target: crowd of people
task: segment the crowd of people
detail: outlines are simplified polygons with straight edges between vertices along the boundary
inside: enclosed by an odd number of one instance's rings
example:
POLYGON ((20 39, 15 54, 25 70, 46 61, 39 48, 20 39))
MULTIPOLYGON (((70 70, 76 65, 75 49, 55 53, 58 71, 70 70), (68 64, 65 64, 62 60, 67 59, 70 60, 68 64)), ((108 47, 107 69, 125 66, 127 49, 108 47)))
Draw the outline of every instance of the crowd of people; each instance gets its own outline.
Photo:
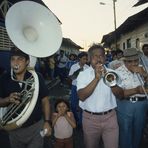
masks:
POLYGON ((10 52, 10 59, 11 71, 3 73, 0 78, 0 109, 1 113, 5 107, 8 108, 11 104, 17 106, 23 102, 24 90, 36 91, 31 89, 27 82, 33 75, 33 79, 38 86, 36 87, 37 91, 36 102, 28 118, 19 126, 8 131, 6 126, 10 119, 4 122, 1 126, 6 128, 0 130, 0 141, 0 145, 5 145, 5 147, 18 148, 43 148, 43 136, 49 136, 53 133, 55 139, 54 148, 73 148, 73 128, 80 128, 83 130, 84 142, 85 148, 99 148, 100 142, 102 142, 104 148, 140 148, 140 146, 145 127, 148 108, 148 70, 148 44, 144 44, 141 52, 135 48, 129 48, 122 51, 119 49, 106 54, 104 47, 99 44, 93 44, 88 50, 88 52, 82 52, 78 55, 72 54, 66 56, 63 50, 56 54, 44 59, 38 59, 35 69, 36 73, 33 73, 27 68, 30 61, 29 56, 16 47, 12 48, 10 52), (60 84, 63 88, 67 81, 71 89, 71 94, 68 102, 63 98, 58 98, 54 105, 54 110, 51 110, 51 104, 49 100, 48 91, 44 79, 49 79, 53 80, 58 77, 60 80, 60 84), (110 80, 106 76, 107 74, 114 78, 110 80), (7 139, 9 139, 10 143, 6 143, 7 139))

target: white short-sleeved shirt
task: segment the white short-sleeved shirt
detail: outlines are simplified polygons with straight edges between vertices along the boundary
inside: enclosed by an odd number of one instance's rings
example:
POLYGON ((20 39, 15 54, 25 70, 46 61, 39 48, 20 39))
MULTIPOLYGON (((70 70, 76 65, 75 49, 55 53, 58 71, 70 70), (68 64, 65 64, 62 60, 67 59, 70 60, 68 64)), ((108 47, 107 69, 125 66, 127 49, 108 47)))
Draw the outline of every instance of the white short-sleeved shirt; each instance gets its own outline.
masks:
POLYGON ((111 62, 108 64, 108 67, 114 70, 121 66, 122 64, 123 66, 123 61, 119 60, 115 60, 111 62))
MULTIPOLYGON (((141 85, 141 82, 140 82, 136 73, 133 73, 128 70, 125 65, 120 66, 118 69, 115 70, 120 77, 121 79, 121 87, 124 89, 130 89, 135 88, 140 85, 141 85)), ((135 96, 146 96, 143 94, 135 94, 137 95, 132 95, 135 96)))
MULTIPOLYGON (((69 76, 73 75, 73 73, 79 69, 80 69, 80 66, 78 61, 76 64, 72 65, 72 67, 71 67, 69 72, 69 76)), ((76 87, 77 79, 75 79, 72 81, 72 85, 75 85, 76 87)), ((85 64, 83 67, 83 70, 87 69, 89 66, 85 64)))
MULTIPOLYGON (((111 88, 106 85, 103 81, 103 78, 101 78, 96 87, 93 93, 84 101, 79 101, 79 105, 83 110, 87 110, 93 112, 103 112, 114 108, 118 105, 116 105, 116 100, 114 95, 111 90, 111 88)), ((77 78, 77 90, 84 88, 95 78, 95 74, 94 70, 91 65, 89 68, 88 68, 84 71, 79 73, 78 77, 77 78)), ((108 72, 109 71, 113 71, 113 70, 106 68, 108 72)))

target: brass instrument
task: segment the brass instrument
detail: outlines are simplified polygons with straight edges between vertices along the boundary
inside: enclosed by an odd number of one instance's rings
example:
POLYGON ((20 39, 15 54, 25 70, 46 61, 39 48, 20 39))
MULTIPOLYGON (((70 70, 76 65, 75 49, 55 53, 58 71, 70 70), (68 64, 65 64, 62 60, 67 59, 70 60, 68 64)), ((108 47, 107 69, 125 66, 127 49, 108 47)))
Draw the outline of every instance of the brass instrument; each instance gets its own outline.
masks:
MULTIPOLYGON (((11 6, 6 15, 5 22, 7 32, 9 36, 12 41, 16 46, 18 48, 30 56, 39 57, 47 57, 53 54, 58 51, 61 45, 62 41, 62 33, 60 23, 59 21, 51 11, 42 5, 32 1, 22 1, 16 3, 12 6, 11 6)), ((25 87, 21 94, 21 99, 20 104, 11 104, 6 107, 0 107, 0 127, 6 130, 11 130, 20 127, 24 123, 25 123, 30 116, 35 106, 38 97, 39 89, 39 82, 37 74, 34 70, 29 70, 32 76, 25 81, 19 81, 19 83, 24 83, 25 87)), ((11 80, 17 81, 13 72, 18 69, 19 69, 19 65, 17 65, 12 68, 11 73, 11 80)))
POLYGON ((118 74, 112 71, 107 71, 106 67, 104 66, 103 66, 106 71, 106 72, 102 74, 103 80, 106 85, 110 87, 112 87, 119 84, 120 83, 120 79, 118 75, 116 75, 118 74))
MULTIPOLYGON (((0 108, 1 115, 0 124, 1 128, 8 130, 11 130, 16 128, 20 126, 28 119, 32 112, 37 101, 39 89, 39 85, 38 78, 37 74, 33 71, 30 70, 30 71, 32 75, 26 80, 28 81, 20 81, 18 82, 23 83, 26 85, 20 94, 21 101, 20 99, 20 104, 11 104, 7 107, 3 108, 0 108)), ((14 77, 14 76, 11 71, 11 76, 12 80, 17 81, 14 77)))
MULTIPOLYGON (((145 95, 147 98, 148 100, 148 96, 146 88, 147 90, 148 88, 148 82, 144 82, 143 78, 141 77, 139 73, 136 73, 136 74, 138 78, 138 80, 139 80, 145 95)), ((142 66, 147 74, 148 77, 148 68, 145 63, 143 59, 142 60, 142 55, 145 53, 141 52, 140 53, 140 61, 142 66)))

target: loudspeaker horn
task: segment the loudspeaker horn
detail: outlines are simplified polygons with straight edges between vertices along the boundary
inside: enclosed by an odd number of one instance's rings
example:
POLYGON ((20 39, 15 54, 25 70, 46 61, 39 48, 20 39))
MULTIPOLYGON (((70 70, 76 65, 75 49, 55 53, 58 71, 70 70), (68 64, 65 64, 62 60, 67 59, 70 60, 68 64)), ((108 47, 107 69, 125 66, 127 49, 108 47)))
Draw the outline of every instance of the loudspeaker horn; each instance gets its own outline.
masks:
POLYGON ((42 5, 32 1, 22 1, 16 3, 10 7, 6 15, 5 22, 6 28, 8 35, 14 44, 21 50, 27 54, 37 57, 46 57, 51 55, 58 51, 61 45, 62 41, 62 33, 60 23, 58 19, 55 16, 49 9, 42 5))

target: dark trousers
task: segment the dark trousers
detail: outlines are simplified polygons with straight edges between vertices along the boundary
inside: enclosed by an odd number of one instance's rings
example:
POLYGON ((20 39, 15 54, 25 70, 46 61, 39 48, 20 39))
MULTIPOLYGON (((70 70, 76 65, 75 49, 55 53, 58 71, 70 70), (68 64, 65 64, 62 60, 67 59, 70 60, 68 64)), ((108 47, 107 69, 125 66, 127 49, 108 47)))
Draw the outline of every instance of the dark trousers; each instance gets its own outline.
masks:
POLYGON ((24 128, 20 128, 13 130, 9 132, 9 136, 11 145, 11 148, 43 148, 43 137, 41 137, 40 132, 41 128, 42 130, 43 125, 43 121, 41 120, 36 123, 30 126, 24 128))
POLYGON ((0 130, 0 148, 1 146, 5 148, 10 148, 10 146, 9 137, 7 132, 3 130, 0 130))
POLYGON ((56 138, 55 141, 55 143, 54 148, 73 148, 73 139, 71 136, 70 138, 60 139, 56 138))
POLYGON ((60 78, 62 84, 64 84, 67 76, 66 73, 66 68, 64 67, 65 68, 61 68, 57 67, 57 74, 60 78))
POLYGON ((76 86, 72 85, 71 90, 71 94, 70 98, 71 100, 70 99, 71 105, 71 109, 74 115, 76 121, 79 127, 80 126, 82 125, 82 111, 79 107, 79 100, 77 93, 77 89, 76 86), (78 109, 79 108, 79 111, 78 109))

